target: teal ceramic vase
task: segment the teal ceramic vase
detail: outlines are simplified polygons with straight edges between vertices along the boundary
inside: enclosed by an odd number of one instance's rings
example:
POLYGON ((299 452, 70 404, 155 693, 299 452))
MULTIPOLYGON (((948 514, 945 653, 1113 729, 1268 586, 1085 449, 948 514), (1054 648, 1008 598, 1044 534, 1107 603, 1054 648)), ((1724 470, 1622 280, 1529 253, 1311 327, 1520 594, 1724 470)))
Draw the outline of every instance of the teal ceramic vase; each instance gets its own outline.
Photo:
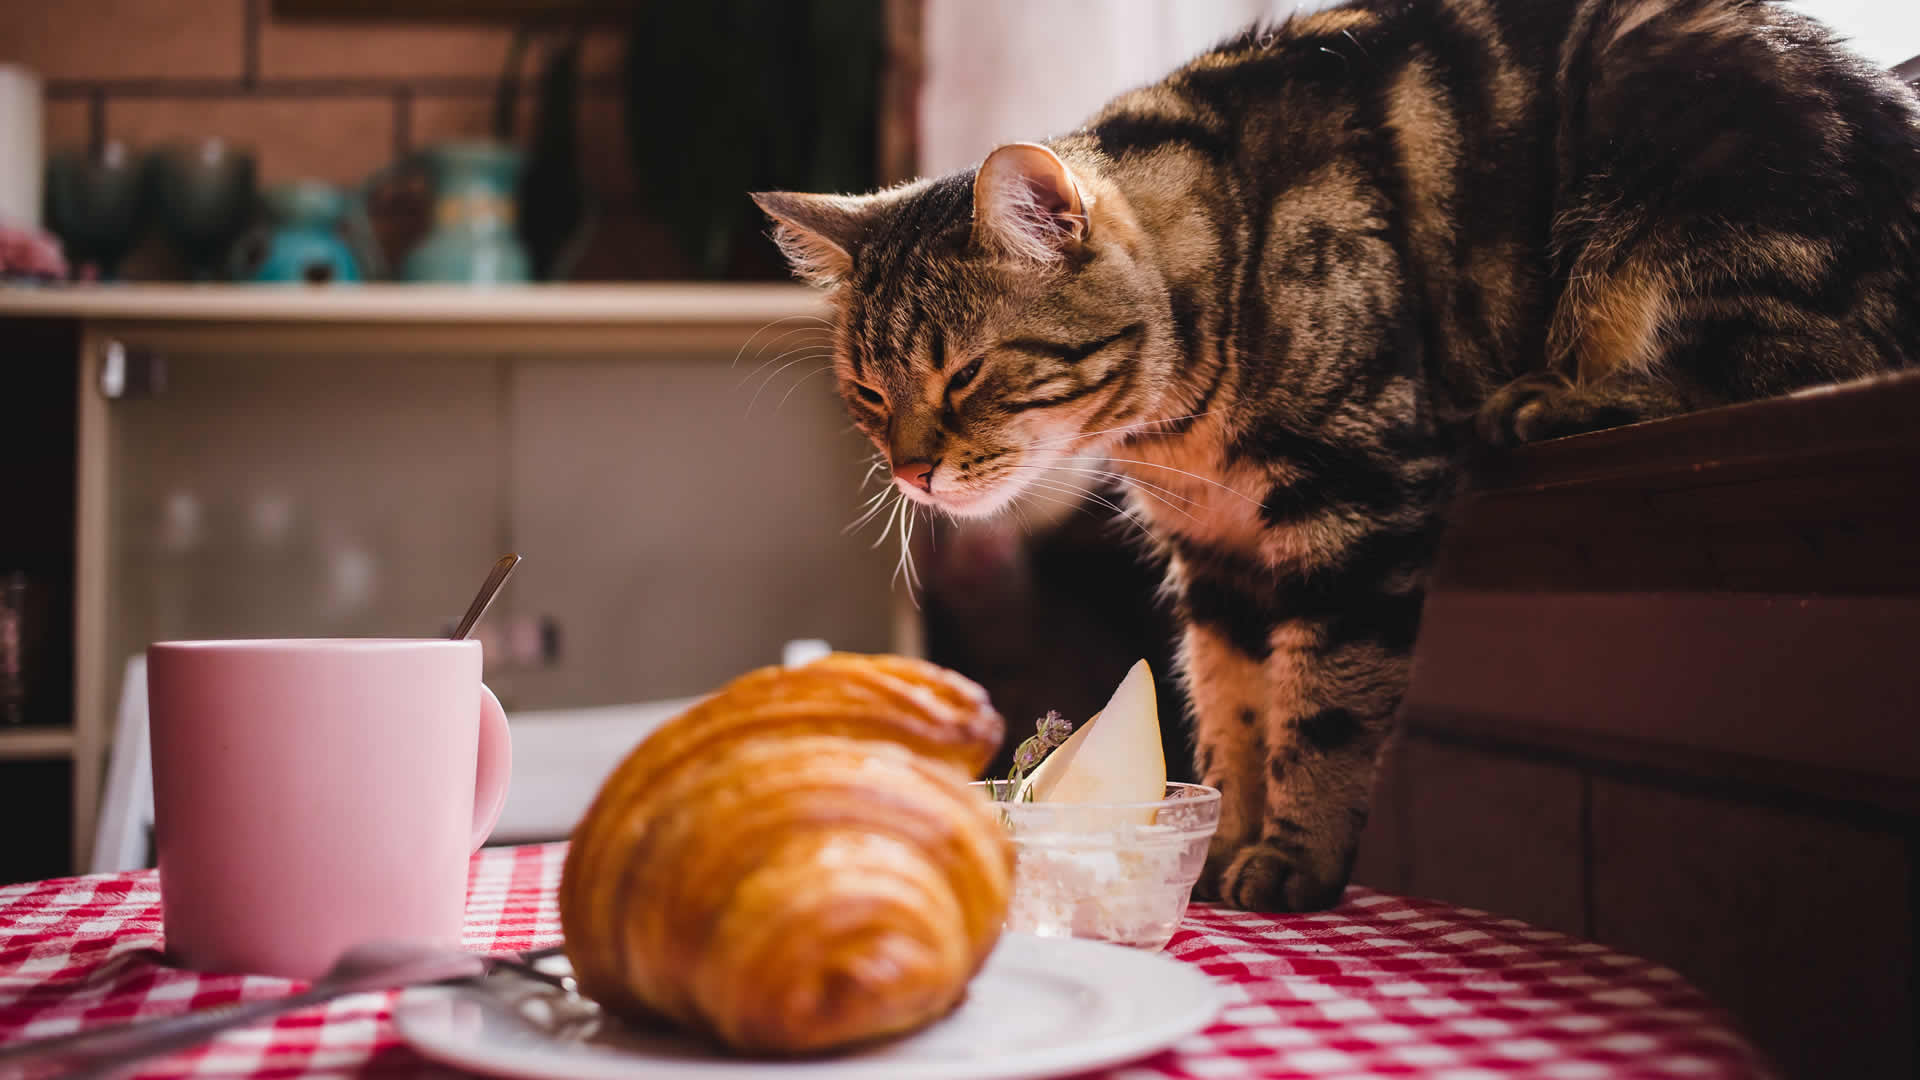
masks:
POLYGON ((515 191, 524 161, 521 152, 507 144, 479 140, 442 143, 423 150, 418 158, 430 175, 433 198, 433 225, 426 238, 408 254, 402 266, 402 277, 408 281, 480 284, 513 284, 531 280, 530 261, 515 229, 515 191))
POLYGON ((318 181, 302 180, 279 185, 265 191, 262 201, 270 223, 250 241, 240 273, 255 282, 324 284, 360 282, 367 276, 363 253, 356 251, 347 231, 358 218, 358 206, 349 196, 332 186, 318 181))

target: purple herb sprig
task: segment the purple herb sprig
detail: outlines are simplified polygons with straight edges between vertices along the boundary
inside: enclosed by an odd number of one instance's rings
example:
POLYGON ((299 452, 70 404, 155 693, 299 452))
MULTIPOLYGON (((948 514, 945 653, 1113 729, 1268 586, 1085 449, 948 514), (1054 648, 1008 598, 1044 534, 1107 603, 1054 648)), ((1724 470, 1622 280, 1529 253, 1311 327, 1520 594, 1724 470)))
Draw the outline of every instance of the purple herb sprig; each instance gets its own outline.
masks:
MULTIPOLYGON (((1016 750, 1012 769, 1004 783, 992 785, 997 801, 1012 801, 1026 776, 1038 767, 1048 754, 1066 741, 1073 731, 1073 724, 1053 709, 1036 722, 1036 734, 1022 742, 1016 750)), ((1032 798, 1030 790, 1025 797, 1032 798)))

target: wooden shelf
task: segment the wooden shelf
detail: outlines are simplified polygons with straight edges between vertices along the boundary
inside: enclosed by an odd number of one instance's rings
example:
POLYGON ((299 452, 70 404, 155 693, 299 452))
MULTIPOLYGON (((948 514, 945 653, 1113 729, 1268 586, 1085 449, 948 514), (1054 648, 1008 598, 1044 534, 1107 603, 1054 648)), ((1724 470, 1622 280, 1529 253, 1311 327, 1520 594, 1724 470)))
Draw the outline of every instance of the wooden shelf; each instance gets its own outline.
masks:
POLYGON ((582 19, 615 24, 628 15, 630 4, 605 3, 594 0, 273 0, 272 11, 275 18, 321 20, 491 22, 549 21, 563 23, 582 19))
POLYGON ((739 347, 742 329, 824 327, 829 304, 822 293, 798 284, 661 282, 605 285, 537 285, 486 287, 388 283, 338 286, 136 284, 0 288, 0 322, 86 324, 90 329, 148 347, 240 351, 268 358, 303 351, 378 349, 392 354, 413 351, 487 358, 511 351, 628 354, 640 344, 691 349, 739 347))
POLYGON ((16 729, 0 729, 0 761, 15 760, 62 758, 71 756, 75 745, 73 730, 65 728, 28 727, 16 729))
POLYGON ((825 301, 819 292, 794 283, 660 283, 609 285, 534 285, 487 287, 385 283, 339 286, 129 284, 0 288, 0 316, 187 323, 235 320, 312 323, 487 323, 635 325, 726 324, 824 314, 825 301))

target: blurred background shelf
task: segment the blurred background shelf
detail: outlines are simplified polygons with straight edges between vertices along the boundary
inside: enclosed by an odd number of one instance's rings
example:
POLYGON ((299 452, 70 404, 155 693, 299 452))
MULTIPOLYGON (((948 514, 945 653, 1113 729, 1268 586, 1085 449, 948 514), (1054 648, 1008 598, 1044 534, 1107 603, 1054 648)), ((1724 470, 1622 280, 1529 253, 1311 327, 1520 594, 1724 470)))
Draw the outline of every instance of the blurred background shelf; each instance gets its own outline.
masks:
POLYGON ((299 329, 301 346, 394 351, 448 350, 483 358, 505 350, 541 349, 617 351, 635 346, 692 348, 731 364, 736 357, 712 352, 730 343, 737 349, 747 344, 753 330, 771 328, 761 339, 799 344, 806 326, 818 325, 827 307, 817 292, 790 283, 674 283, 521 285, 479 289, 459 286, 378 283, 348 286, 301 286, 141 284, 0 290, 0 317, 66 321, 136 339, 142 347, 271 348, 290 329, 299 329))
POLYGON ((63 758, 71 755, 75 742, 74 733, 69 729, 49 727, 24 727, 12 729, 0 729, 0 761, 54 758, 63 758))
MULTIPOLYGON (((842 534, 859 511, 866 443, 849 428, 826 368, 821 296, 792 284, 652 284, 468 289, 402 285, 308 288, 143 285, 1 290, 0 449, 26 482, 8 490, 0 561, 23 568, 48 598, 32 720, 65 728, 0 730, 0 787, 27 805, 68 802, 70 814, 41 816, 60 825, 73 866, 86 867, 124 663, 155 639, 216 637, 438 635, 499 551, 518 550, 527 560, 483 627, 490 683, 513 713, 670 700, 703 691, 774 656, 792 638, 823 638, 859 651, 913 650, 916 636, 890 584, 892 558, 842 534), (61 768, 23 773, 29 755, 61 768)), ((66 872, 65 861, 8 872, 40 877, 66 872)))
POLYGON ((475 0, 270 0, 273 16, 289 19, 340 20, 379 20, 519 23, 529 21, 566 22, 584 20, 618 23, 631 17, 631 11, 641 0, 475 0))
POLYGON ((451 285, 373 283, 347 286, 308 286, 149 284, 0 288, 0 317, 35 317, 172 323, 247 320, 267 322, 426 324, 445 322, 478 323, 583 324, 622 327, 687 325, 732 327, 747 322, 825 315, 825 304, 816 290, 782 283, 684 283, 520 285, 478 289, 451 285))

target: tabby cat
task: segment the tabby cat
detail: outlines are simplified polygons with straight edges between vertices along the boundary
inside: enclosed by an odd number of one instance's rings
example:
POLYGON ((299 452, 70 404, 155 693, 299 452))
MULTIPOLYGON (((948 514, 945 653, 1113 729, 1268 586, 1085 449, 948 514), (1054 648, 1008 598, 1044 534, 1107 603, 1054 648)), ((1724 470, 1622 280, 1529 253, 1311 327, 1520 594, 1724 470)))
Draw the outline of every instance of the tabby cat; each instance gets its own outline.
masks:
POLYGON ((1256 910, 1308 910, 1336 902, 1349 876, 1375 770, 1405 688, 1441 511, 1469 449, 1586 431, 1910 365, 1920 359, 1920 105, 1906 85, 1834 45, 1821 25, 1760 0, 1360 0, 1240 35, 1151 86, 1122 95, 1072 135, 1000 147, 974 170, 864 195, 757 194, 798 274, 832 290, 839 388, 857 424, 884 453, 904 494, 957 516, 994 515, 1060 463, 1093 454, 1126 477, 1132 511, 1151 531, 1184 634, 1179 653, 1194 706, 1196 773, 1225 793, 1223 816, 1197 895, 1256 910))

